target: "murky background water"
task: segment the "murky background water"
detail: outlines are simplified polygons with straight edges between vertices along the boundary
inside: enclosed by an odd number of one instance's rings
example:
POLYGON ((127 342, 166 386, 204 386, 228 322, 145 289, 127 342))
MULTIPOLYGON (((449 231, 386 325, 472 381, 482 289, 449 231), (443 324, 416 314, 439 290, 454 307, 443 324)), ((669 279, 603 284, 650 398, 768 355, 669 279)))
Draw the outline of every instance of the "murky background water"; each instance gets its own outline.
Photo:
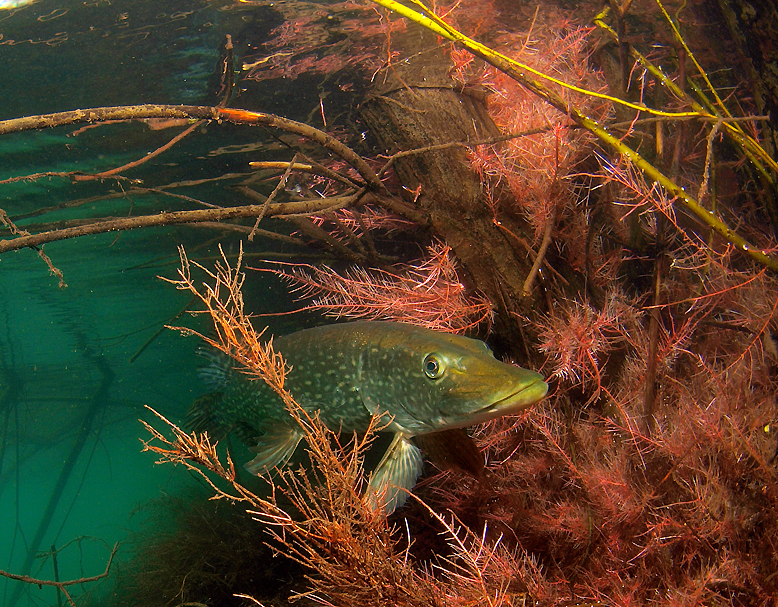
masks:
MULTIPOLYGON (((139 417, 149 417, 142 406, 149 405, 180 423, 193 399, 204 390, 197 378, 196 341, 162 328, 185 307, 190 299, 156 276, 174 276, 179 243, 205 257, 214 252, 217 233, 202 229, 164 228, 88 237, 46 245, 45 251, 63 272, 68 287, 61 289, 42 261, 30 249, 3 254, 0 263, 0 569, 54 580, 52 548, 57 549, 58 580, 101 574, 113 543, 123 540, 144 516, 133 511, 145 501, 195 483, 181 468, 155 466, 153 455, 141 452, 139 417)), ((243 55, 248 45, 258 45, 281 18, 271 8, 236 5, 226 1, 43 1, 0 12, 0 119, 86 107, 154 102, 210 105, 218 99, 223 41, 229 32, 243 55)), ((100 172, 140 158, 173 137, 168 130, 153 134, 141 123, 107 125, 77 133, 76 127, 4 136, 0 140, 0 179, 46 171, 100 172)), ((67 179, 49 176, 35 181, 0 184, 0 206, 21 226, 30 215, 53 228, 81 217, 143 214, 170 208, 164 196, 121 196, 123 183, 74 183, 67 179), (114 191, 114 198, 89 200, 76 208, 56 209, 61 204, 114 191)), ((247 169, 245 150, 261 150, 268 137, 257 130, 209 124, 150 169, 141 167, 133 176, 150 186, 247 169)), ((0 605, 57 605, 56 590, 0 579, 0 605)), ((310 86, 297 89, 264 87, 268 104, 289 114, 316 110, 319 94, 306 101, 310 86), (298 97, 289 104, 290 90, 298 97)), ((271 311, 287 298, 279 283, 265 285, 257 277, 252 282, 256 305, 271 311)), ((190 196, 224 196, 205 186, 185 192, 190 196)), ((237 251, 237 237, 221 237, 229 254, 237 251)))

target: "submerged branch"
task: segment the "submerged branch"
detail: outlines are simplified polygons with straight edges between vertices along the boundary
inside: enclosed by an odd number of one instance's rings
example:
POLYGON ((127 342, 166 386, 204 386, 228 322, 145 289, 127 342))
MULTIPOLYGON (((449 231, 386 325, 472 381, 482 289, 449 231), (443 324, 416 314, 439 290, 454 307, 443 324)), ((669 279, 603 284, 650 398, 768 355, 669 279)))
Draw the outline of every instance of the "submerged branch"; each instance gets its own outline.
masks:
POLYGON ((249 205, 229 208, 166 212, 160 214, 99 221, 90 224, 55 230, 9 239, 0 240, 0 253, 88 235, 150 227, 222 221, 241 218, 256 217, 261 214, 265 217, 284 217, 304 215, 339 209, 357 203, 364 194, 364 189, 355 194, 321 199, 322 198, 266 205, 249 205))
POLYGON ((45 580, 36 578, 26 575, 19 575, 0 570, 0 576, 25 583, 39 586, 54 586, 65 595, 68 602, 72 607, 76 607, 76 603, 67 590, 68 586, 84 584, 97 581, 107 577, 118 548, 118 541, 114 546, 108 559, 105 570, 103 573, 94 576, 84 577, 75 580, 59 581, 45 580))
POLYGON ((0 121, 0 135, 15 132, 80 123, 104 122, 110 120, 138 120, 152 118, 182 118, 205 119, 231 122, 237 124, 256 125, 274 128, 299 135, 313 141, 337 155, 355 168, 371 189, 382 190, 385 188, 378 177, 361 156, 337 139, 318 129, 299 122, 271 114, 219 107, 145 104, 146 105, 106 107, 74 110, 43 115, 33 116, 0 121))

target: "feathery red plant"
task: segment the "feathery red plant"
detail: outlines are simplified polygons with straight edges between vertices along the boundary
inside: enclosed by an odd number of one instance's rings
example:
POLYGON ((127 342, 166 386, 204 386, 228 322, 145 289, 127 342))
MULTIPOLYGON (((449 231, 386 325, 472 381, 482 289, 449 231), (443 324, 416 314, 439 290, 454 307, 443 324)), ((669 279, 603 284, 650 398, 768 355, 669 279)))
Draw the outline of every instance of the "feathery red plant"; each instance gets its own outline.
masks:
POLYGON ((584 389, 593 386, 597 395, 601 386, 601 370, 607 359, 608 354, 618 346, 632 339, 631 332, 637 326, 638 318, 633 308, 615 294, 611 294, 604 309, 595 310, 589 304, 574 301, 560 307, 554 315, 540 318, 533 323, 538 328, 538 349, 547 354, 552 368, 551 375, 562 380, 569 386, 579 385, 584 389))
POLYGON ((490 321, 492 307, 486 298, 467 294, 465 286, 458 279, 455 264, 448 245, 429 246, 427 259, 415 265, 407 266, 402 274, 379 269, 368 270, 357 267, 340 274, 327 266, 317 267, 299 264, 283 264, 290 269, 276 270, 278 274, 293 284, 301 299, 313 298, 313 302, 307 307, 335 317, 399 321, 444 331, 459 333, 490 321))
MULTIPOLYGON (((454 53, 456 74, 470 84, 477 83, 489 90, 487 105, 490 115, 502 132, 520 135, 503 143, 477 146, 470 149, 471 166, 481 175, 485 187, 484 198, 497 219, 500 213, 518 210, 526 216, 539 239, 547 224, 563 210, 574 210, 575 202, 573 178, 576 164, 591 150, 592 140, 584 131, 570 129, 567 118, 502 73, 490 67, 482 68, 477 73, 454 53)), ((591 30, 571 27, 566 34, 556 34, 560 30, 541 26, 520 39, 506 34, 501 37, 501 51, 544 73, 574 85, 595 90, 603 88, 602 77, 588 65, 587 37, 591 30)), ((605 105, 591 98, 562 89, 561 93, 584 112, 603 118, 608 111, 605 105)))

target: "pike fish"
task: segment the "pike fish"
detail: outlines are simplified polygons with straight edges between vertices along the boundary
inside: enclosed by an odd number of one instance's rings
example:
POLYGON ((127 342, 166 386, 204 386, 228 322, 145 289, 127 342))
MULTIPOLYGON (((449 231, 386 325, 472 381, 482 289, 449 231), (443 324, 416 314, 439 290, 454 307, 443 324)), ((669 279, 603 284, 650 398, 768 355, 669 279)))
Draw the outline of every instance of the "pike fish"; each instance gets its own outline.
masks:
MULTIPOLYGON (((422 454, 411 438, 470 426, 524 409, 545 397, 548 387, 540 374, 497 360, 483 341, 395 322, 359 321, 308 329, 274 339, 273 346, 291 367, 284 386, 307 412, 318 412, 322 422, 333 431, 365 432, 374 415, 380 416, 394 436, 390 446, 371 476, 367 491, 372 504, 390 513, 403 504, 422 471, 422 454)), ((263 381, 250 380, 246 375, 215 356, 203 375, 216 390, 195 402, 186 422, 190 429, 220 435, 235 431, 257 456, 244 465, 252 474, 261 475, 288 462, 304 435, 279 398, 263 381)))

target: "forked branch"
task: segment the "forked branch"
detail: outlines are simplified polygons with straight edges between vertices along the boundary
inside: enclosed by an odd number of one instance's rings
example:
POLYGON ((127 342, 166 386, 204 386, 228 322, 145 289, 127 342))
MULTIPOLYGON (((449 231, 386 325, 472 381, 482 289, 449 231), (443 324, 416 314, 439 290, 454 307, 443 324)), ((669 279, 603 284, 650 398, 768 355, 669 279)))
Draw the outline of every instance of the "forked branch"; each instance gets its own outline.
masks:
POLYGON ((76 603, 66 588, 70 586, 91 583, 107 577, 115 555, 118 549, 118 541, 114 546, 108 559, 104 572, 95 576, 85 577, 73 580, 61 581, 55 581, 39 579, 26 575, 19 575, 0 570, 0 576, 19 581, 25 583, 39 586, 51 586, 55 587, 64 594, 68 602, 72 607, 76 607, 76 603))

